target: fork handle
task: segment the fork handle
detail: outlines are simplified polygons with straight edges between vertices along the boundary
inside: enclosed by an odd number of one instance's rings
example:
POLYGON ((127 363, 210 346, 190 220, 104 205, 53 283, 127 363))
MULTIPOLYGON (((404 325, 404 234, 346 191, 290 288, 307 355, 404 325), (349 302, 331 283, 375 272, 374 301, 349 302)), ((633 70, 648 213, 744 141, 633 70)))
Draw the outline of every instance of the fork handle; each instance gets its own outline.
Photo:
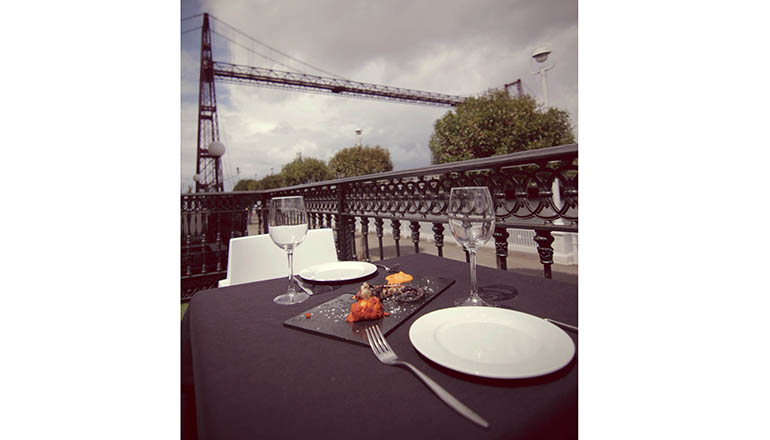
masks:
POLYGON ((442 387, 411 364, 402 361, 398 361, 399 364, 407 367, 421 379, 439 398, 462 415, 481 426, 485 428, 489 428, 489 423, 480 416, 457 399, 442 387))

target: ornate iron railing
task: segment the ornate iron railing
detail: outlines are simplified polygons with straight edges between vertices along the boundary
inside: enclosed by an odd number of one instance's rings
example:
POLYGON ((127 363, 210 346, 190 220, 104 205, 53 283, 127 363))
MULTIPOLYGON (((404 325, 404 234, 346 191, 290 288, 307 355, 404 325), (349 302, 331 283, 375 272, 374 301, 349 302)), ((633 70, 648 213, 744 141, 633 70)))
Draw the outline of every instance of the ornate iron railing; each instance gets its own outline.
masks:
POLYGON ((535 240, 546 279, 551 277, 553 231, 578 232, 578 144, 566 145, 408 170, 376 174, 262 191, 181 194, 182 299, 189 299, 196 291, 217 286, 217 281, 226 277, 229 238, 247 235, 249 214, 256 214, 257 229, 262 233, 267 232, 267 201, 275 196, 304 195, 311 228, 330 227, 334 229, 339 260, 355 259, 355 228, 358 220, 364 242, 364 260, 371 260, 368 238, 370 220, 373 220, 379 243, 379 258, 383 258, 382 240, 388 220, 399 256, 402 223, 408 224, 415 252, 419 252, 420 222, 433 223, 433 239, 438 255, 443 256, 444 226, 448 221, 445 211, 451 188, 458 186, 488 186, 495 201, 497 217, 494 235, 498 268, 507 269, 508 229, 529 229, 535 231, 535 240))

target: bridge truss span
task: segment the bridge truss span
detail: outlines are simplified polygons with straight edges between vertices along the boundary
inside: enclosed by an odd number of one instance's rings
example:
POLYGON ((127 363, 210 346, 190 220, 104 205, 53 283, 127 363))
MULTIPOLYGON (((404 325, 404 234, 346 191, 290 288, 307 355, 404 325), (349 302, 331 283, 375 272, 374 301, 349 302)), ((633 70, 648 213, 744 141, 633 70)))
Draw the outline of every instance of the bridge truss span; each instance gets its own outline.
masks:
POLYGON ((328 77, 256 67, 232 64, 224 62, 214 62, 213 71, 216 80, 240 84, 328 93, 358 98, 363 98, 419 104, 454 107, 463 101, 465 97, 379 85, 328 77))

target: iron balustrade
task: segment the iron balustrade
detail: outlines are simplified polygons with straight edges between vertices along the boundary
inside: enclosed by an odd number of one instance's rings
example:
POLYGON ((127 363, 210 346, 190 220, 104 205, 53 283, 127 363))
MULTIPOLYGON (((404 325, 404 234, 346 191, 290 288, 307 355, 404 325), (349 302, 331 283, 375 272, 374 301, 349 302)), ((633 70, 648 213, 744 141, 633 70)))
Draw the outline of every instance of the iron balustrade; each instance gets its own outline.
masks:
POLYGON ((218 280, 226 278, 229 239, 248 235, 248 224, 252 222, 260 233, 267 233, 268 203, 272 197, 299 195, 304 197, 310 228, 330 227, 334 230, 339 260, 356 259, 355 234, 357 220, 363 236, 363 260, 371 261, 368 233, 373 220, 379 247, 379 258, 384 259, 382 240, 386 227, 390 227, 395 243, 396 254, 400 255, 401 226, 407 223, 415 252, 419 252, 420 223, 432 223, 433 242, 442 257, 447 220, 446 209, 451 188, 461 186, 488 186, 495 202, 496 218, 494 237, 497 268, 507 270, 509 229, 526 229, 536 231, 534 239, 546 278, 550 278, 553 261, 553 231, 578 233, 578 144, 571 144, 484 158, 450 163, 403 171, 395 171, 260 191, 205 193, 189 193, 181 195, 181 268, 182 300, 189 299, 196 291, 216 287, 218 280))

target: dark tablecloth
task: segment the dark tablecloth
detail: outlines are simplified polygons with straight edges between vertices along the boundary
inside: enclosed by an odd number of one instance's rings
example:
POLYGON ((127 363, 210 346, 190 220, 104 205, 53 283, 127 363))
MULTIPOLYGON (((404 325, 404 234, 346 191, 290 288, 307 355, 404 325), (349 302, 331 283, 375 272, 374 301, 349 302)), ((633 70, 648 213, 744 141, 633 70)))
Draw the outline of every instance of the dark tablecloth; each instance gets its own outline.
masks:
MULTIPOLYGON (((408 338, 409 327, 417 318, 431 311, 451 307, 454 299, 467 295, 470 285, 468 264, 422 253, 384 261, 388 264, 398 262, 405 272, 456 279, 455 283, 391 333, 387 339, 400 358, 416 366, 490 423, 488 430, 473 424, 442 402, 409 370, 380 364, 369 348, 289 328, 282 324, 286 319, 356 288, 352 286, 341 287, 331 292, 317 295, 298 305, 284 306, 273 304, 272 299, 287 287, 284 278, 197 292, 182 320, 182 437, 207 439, 344 438, 386 439, 403 438, 577 438, 578 386, 577 356, 562 370, 539 378, 508 380, 478 378, 447 369, 418 354, 408 338)), ((479 286, 504 285, 516 288, 518 295, 500 303, 516 310, 578 325, 578 293, 574 285, 478 266, 479 286)), ((577 334, 569 333, 577 345, 577 334)))

